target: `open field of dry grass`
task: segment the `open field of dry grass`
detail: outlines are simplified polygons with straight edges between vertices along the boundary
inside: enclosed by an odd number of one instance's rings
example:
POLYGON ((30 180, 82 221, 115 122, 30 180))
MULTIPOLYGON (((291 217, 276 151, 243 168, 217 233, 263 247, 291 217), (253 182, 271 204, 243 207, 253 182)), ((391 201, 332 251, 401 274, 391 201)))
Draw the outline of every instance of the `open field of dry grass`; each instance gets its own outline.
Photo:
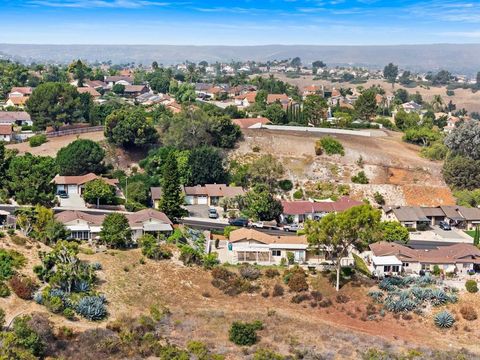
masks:
MULTIPOLYGON (((408 88, 398 84, 396 84, 394 89, 402 88, 413 94, 418 91, 422 96, 425 101, 430 102, 435 95, 441 95, 445 102, 447 103, 451 100, 457 105, 457 109, 465 108, 470 112, 480 112, 480 92, 472 93, 471 89, 455 89, 455 96, 447 96, 445 86, 441 87, 433 87, 427 88, 418 86, 414 88, 408 88)), ((324 80, 313 80, 313 76, 303 76, 295 79, 289 78, 284 74, 274 74, 279 79, 297 86, 301 89, 306 86, 315 84, 316 85, 324 85, 327 89, 336 88, 355 88, 358 86, 362 86, 366 88, 376 85, 384 88, 387 93, 392 93, 392 85, 381 80, 370 80, 363 84, 354 84, 338 82, 339 83, 334 83, 324 80)), ((265 74, 264 76, 269 76, 265 74)))
MULTIPOLYGON (((310 286, 332 300, 334 305, 326 308, 311 307, 309 302, 295 304, 290 301, 292 294, 287 291, 283 297, 263 297, 260 293, 246 294, 232 297, 224 294, 212 286, 210 272, 196 267, 185 267, 174 260, 158 262, 147 260, 142 265, 140 250, 127 250, 80 256, 85 260, 101 263, 103 268, 99 273, 99 291, 106 294, 108 299, 109 321, 126 316, 133 317, 148 313, 151 305, 167 306, 172 313, 168 326, 168 337, 173 344, 183 345, 193 339, 204 342, 217 352, 227 355, 227 359, 243 359, 245 354, 228 340, 228 330, 232 322, 238 320, 246 321, 261 320, 266 328, 259 333, 261 342, 253 348, 268 347, 285 354, 295 349, 310 349, 330 359, 357 359, 359 351, 374 347, 399 351, 415 348, 432 348, 443 350, 465 348, 472 352, 480 354, 480 344, 476 340, 480 334, 479 320, 467 323, 457 312, 462 304, 480 305, 478 295, 462 294, 460 303, 448 306, 457 316, 457 325, 449 330, 439 330, 434 327, 430 313, 424 316, 413 315, 412 320, 396 319, 390 314, 372 321, 365 320, 366 305, 372 301, 366 295, 371 285, 348 284, 340 291, 351 299, 343 305, 335 301, 335 291, 322 274, 309 276, 310 286)), ((20 313, 28 313, 35 311, 46 313, 46 309, 32 301, 23 301, 13 295, 5 299, 0 299, 0 307, 6 310, 8 319, 20 313)), ((49 314, 50 320, 58 326, 66 326, 78 331, 106 326, 107 321, 96 323, 81 320, 74 322, 66 320, 61 316, 49 314)), ((26 270, 39 261, 35 244, 29 244, 30 249, 12 244, 6 239, 1 239, 0 247, 13 248, 25 254, 29 260, 26 270)), ((282 283, 280 278, 272 280, 265 278, 262 282, 264 288, 269 289, 276 283, 282 283)))
POLYGON ((441 170, 442 164, 422 158, 418 155, 419 147, 401 142, 401 134, 393 132, 386 132, 387 136, 383 137, 364 137, 345 135, 334 135, 345 147, 345 156, 336 155, 332 156, 324 155, 316 156, 314 150, 315 141, 319 139, 322 135, 300 132, 296 133, 268 130, 249 130, 245 132, 245 139, 233 153, 233 157, 242 158, 264 154, 272 154, 279 159, 286 169, 286 178, 290 178, 294 183, 301 187, 307 183, 324 182, 342 183, 351 185, 352 196, 360 199, 367 198, 371 199, 376 191, 382 193, 388 204, 429 205, 454 204, 455 202, 449 189, 442 180, 441 170), (362 170, 365 172, 370 181, 368 185, 352 184, 350 177, 362 170), (357 165, 361 157, 363 166, 357 165), (254 153, 253 148, 260 151, 254 153))

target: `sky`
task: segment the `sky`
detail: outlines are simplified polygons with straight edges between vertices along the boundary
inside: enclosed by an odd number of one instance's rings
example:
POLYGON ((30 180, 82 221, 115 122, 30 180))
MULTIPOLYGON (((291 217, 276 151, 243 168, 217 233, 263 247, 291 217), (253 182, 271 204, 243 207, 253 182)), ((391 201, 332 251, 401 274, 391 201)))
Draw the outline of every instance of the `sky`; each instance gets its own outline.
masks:
POLYGON ((463 1, 437 0, 414 1, 405 0, 201 0, 172 1, 168 0, 0 0, 0 43, 45 44, 127 44, 226 45, 302 44, 317 45, 381 45, 447 43, 480 43, 480 0, 463 1))

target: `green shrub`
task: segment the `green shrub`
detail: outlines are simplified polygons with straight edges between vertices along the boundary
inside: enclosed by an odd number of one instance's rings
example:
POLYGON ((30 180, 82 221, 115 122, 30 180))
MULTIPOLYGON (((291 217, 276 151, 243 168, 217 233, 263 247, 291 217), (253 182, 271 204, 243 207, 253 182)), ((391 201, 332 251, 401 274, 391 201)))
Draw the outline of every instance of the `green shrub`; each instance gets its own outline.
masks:
POLYGON ((360 171, 358 174, 351 177, 351 181, 354 183, 361 184, 367 184, 369 183, 369 179, 367 177, 364 171, 360 171))
POLYGON ((273 351, 266 349, 260 349, 255 352, 255 353, 253 357, 253 360, 283 360, 286 358, 285 357, 273 351))
POLYGON ((69 308, 65 308, 63 311, 63 316, 68 319, 70 320, 74 320, 75 318, 75 313, 73 309, 69 308))
POLYGON ((47 308, 50 311, 57 314, 63 312, 64 308, 63 302, 61 298, 57 296, 52 296, 47 299, 44 300, 44 304, 47 308))
POLYGON ((5 318, 6 316, 4 311, 1 307, 0 310, 0 329, 3 328, 3 327, 5 323, 5 318))
POLYGON ((448 148, 442 143, 444 142, 436 141, 438 142, 434 142, 430 145, 422 148, 420 154, 421 156, 430 160, 444 160, 448 152, 448 148))
POLYGON ((352 254, 354 259, 354 265, 355 269, 356 269, 363 274, 369 277, 371 276, 371 273, 363 259, 359 256, 355 254, 352 254))
POLYGON ((160 244, 158 240, 154 236, 150 234, 146 234, 142 236, 142 237, 138 239, 138 242, 141 247, 143 255, 150 259, 156 260, 169 259, 173 256, 172 252, 164 245, 160 244))
POLYGON ((284 275, 284 280, 287 285, 291 291, 298 292, 307 291, 309 286, 306 279, 306 275, 303 269, 298 267, 295 267, 286 271, 284 275))
POLYGON ((303 190, 301 189, 296 190, 293 194, 293 198, 296 200, 299 200, 303 198, 303 190))
POLYGON ((381 205, 385 205, 385 200, 383 195, 377 191, 377 192, 374 193, 374 199, 377 204, 381 205))
POLYGON ((24 266, 26 261, 25 257, 21 254, 13 250, 0 249, 0 281, 4 280, 8 280, 10 278, 15 274, 15 270, 24 266))
POLYGON ((37 147, 47 142, 47 138, 46 135, 42 134, 38 134, 40 135, 35 135, 29 138, 29 143, 30 147, 37 147))
POLYGON ((278 183, 279 188, 284 191, 291 191, 293 189, 293 185, 292 181, 291 181, 287 179, 283 179, 285 180, 280 180, 278 183))
POLYGON ((203 256, 203 267, 206 269, 211 269, 215 267, 215 266, 219 264, 218 255, 217 253, 211 253, 203 256))
POLYGON ((345 153, 343 145, 337 140, 330 136, 326 136, 319 140, 321 147, 325 152, 328 155, 333 155, 338 154, 343 156, 345 153))
POLYGON ((471 293, 475 293, 478 292, 478 288, 477 283, 475 280, 471 279, 465 282, 465 287, 467 291, 471 293))
POLYGON ((439 276, 441 274, 441 270, 439 266, 438 265, 434 265, 432 273, 436 276, 439 276))
POLYGON ((231 232, 239 228, 234 226, 229 225, 224 228, 223 235, 228 239, 230 235, 231 232))
POLYGON ((230 341, 231 341, 237 345, 244 346, 250 346, 255 344, 258 340, 256 331, 263 329, 263 325, 261 321, 253 321, 255 322, 248 323, 238 322, 234 322, 231 326, 229 333, 229 337, 230 341))
POLYGON ((9 288, 8 287, 4 282, 0 282, 0 298, 4 298, 10 296, 11 293, 9 288))
POLYGON ((33 298, 33 294, 37 287, 33 280, 27 277, 16 275, 10 279, 9 283, 10 287, 15 294, 20 298, 26 300, 30 300, 33 298))

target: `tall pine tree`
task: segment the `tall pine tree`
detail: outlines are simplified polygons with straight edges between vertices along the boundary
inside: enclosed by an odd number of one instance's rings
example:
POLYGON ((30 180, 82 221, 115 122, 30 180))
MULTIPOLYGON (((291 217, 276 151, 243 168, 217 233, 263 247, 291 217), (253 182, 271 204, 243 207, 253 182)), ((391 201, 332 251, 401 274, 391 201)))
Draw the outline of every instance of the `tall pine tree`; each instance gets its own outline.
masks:
POLYGON ((162 195, 159 206, 159 210, 165 213, 172 221, 180 218, 186 214, 186 210, 181 207, 183 203, 183 198, 180 185, 180 176, 179 174, 177 160, 173 152, 168 155, 163 169, 162 180, 162 195))

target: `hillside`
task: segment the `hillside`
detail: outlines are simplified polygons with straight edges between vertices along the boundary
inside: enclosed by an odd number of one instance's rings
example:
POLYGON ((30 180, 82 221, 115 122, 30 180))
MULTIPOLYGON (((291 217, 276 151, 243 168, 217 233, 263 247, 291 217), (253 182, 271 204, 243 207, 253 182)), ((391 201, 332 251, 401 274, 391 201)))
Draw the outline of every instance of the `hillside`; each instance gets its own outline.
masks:
MULTIPOLYGON (((335 301, 335 291, 322 274, 310 275, 308 279, 311 287, 334 302, 330 307, 312 307, 308 302, 296 305, 290 301, 292 294, 287 292, 281 297, 264 297, 258 292, 230 297, 212 286, 210 273, 200 268, 183 266, 176 260, 157 262, 146 259, 144 265, 138 250, 110 251, 93 255, 81 255, 84 260, 101 263, 102 269, 99 274, 99 291, 106 294, 108 300, 109 320, 104 322, 69 321, 59 315, 46 314, 57 327, 64 326, 78 333, 89 329, 97 331, 113 321, 126 317, 133 318, 147 313, 152 304, 169 310, 169 315, 162 322, 162 334, 168 338, 170 343, 182 346, 191 339, 205 342, 212 350, 225 355, 227 359, 242 359, 259 347, 267 347, 284 354, 300 352, 331 360, 340 354, 342 359, 357 359, 366 349, 377 348, 397 352, 415 348, 426 354, 430 347, 443 351, 464 348, 472 352, 480 353, 480 346, 474 340, 479 334, 478 327, 471 329, 465 320, 458 320, 458 326, 451 330, 441 331, 434 328, 430 315, 419 316, 414 315, 413 319, 395 317, 388 313, 382 317, 377 315, 374 320, 367 320, 365 313, 367 304, 372 300, 365 296, 372 283, 357 281, 347 284, 340 292, 349 298, 345 304, 335 301), (244 321, 261 320, 265 327, 259 334, 261 338, 258 345, 242 353, 241 349, 228 341, 228 330, 232 321, 244 321)), ((0 299, 0 307, 7 311, 7 322, 15 315, 35 312, 46 313, 45 307, 18 299, 14 294, 5 299, 0 299)), ((29 259, 28 266, 22 272, 31 274, 31 266, 39 263, 37 251, 46 247, 29 243, 24 246, 14 245, 7 238, 0 241, 0 248, 16 249, 29 259)), ((462 295, 462 301, 448 307, 455 313, 462 304, 477 304, 478 300, 475 295, 462 295)), ((69 358, 94 359, 99 353, 100 342, 86 353, 79 353, 69 358)), ((282 280, 262 278, 261 282, 263 289, 270 289, 282 280)))
POLYGON ((245 141, 241 142, 238 149, 233 153, 232 157, 243 159, 249 156, 257 156, 261 154, 272 154, 279 159, 286 169, 286 177, 291 179, 293 183, 304 189, 315 187, 317 183, 349 184, 351 188, 351 195, 360 200, 364 198, 373 199, 373 194, 378 191, 384 196, 387 204, 435 206, 442 204, 455 204, 450 190, 442 180, 441 169, 441 162, 430 161, 419 156, 419 147, 401 142, 401 134, 387 131, 385 137, 367 137, 340 135, 335 136, 343 145, 345 149, 345 156, 316 156, 314 150, 315 141, 319 139, 319 135, 308 133, 296 133, 267 130, 249 130, 245 135, 245 141), (363 170, 371 182, 366 185, 352 184, 350 177, 363 170), (358 164, 361 157, 363 165, 358 164))
POLYGON ((298 56, 307 64, 317 60, 322 60, 330 65, 348 65, 381 68, 386 64, 393 61, 403 68, 416 71, 424 71, 445 69, 459 73, 474 74, 479 70, 477 60, 480 55, 480 44, 441 44, 419 45, 375 46, 331 46, 309 45, 274 45, 252 46, 186 46, 164 45, 58 45, 0 44, 0 52, 3 56, 26 62, 41 62, 50 61, 56 63, 66 63, 79 58, 91 61, 106 61, 110 60, 114 63, 123 63, 134 62, 138 64, 149 64, 153 61, 164 64, 182 63, 186 60, 197 62, 205 60, 209 62, 249 61, 247 60, 262 61, 286 59, 298 56))

